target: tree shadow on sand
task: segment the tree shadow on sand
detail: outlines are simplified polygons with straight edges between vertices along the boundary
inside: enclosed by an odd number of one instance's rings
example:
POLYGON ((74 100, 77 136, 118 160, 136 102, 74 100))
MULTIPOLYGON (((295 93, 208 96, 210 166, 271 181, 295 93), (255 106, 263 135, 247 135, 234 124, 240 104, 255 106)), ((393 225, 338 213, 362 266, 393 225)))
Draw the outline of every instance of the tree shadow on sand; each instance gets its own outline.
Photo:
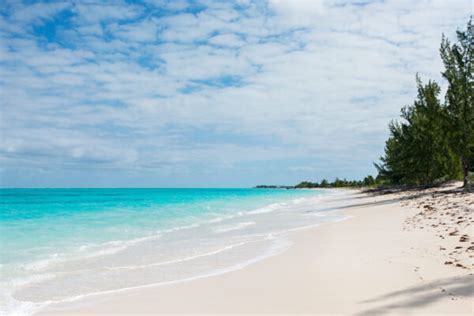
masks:
POLYGON ((364 207, 372 207, 377 206, 388 205, 398 203, 401 201, 397 198, 393 199, 391 199, 379 201, 369 201, 371 202, 353 204, 345 205, 333 206, 325 208, 319 208, 315 210, 308 211, 304 211, 307 213, 318 212, 327 211, 338 210, 355 208, 364 207))
POLYGON ((471 274, 467 275, 440 279, 418 286, 411 287, 398 291, 396 291, 367 300, 360 302, 364 304, 377 304, 378 307, 365 310, 356 315, 378 315, 386 313, 400 312, 403 310, 416 310, 416 308, 432 304, 441 299, 445 299, 473 298, 474 294, 474 275, 471 274))

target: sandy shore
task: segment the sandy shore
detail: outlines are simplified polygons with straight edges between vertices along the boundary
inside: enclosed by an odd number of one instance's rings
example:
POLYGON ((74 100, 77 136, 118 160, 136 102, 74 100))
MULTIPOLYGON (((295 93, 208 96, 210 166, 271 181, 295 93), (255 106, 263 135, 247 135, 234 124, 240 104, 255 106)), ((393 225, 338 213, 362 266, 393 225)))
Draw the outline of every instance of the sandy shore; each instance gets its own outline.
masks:
POLYGON ((344 221, 326 224, 313 229, 293 233, 288 237, 295 244, 284 253, 264 260, 242 269, 221 275, 172 285, 132 290, 111 295, 96 296, 62 305, 52 306, 41 314, 69 315, 78 314, 198 313, 295 313, 338 314, 411 314, 439 315, 460 314, 472 315, 474 287, 472 245, 473 238, 472 223, 474 200, 472 195, 445 194, 438 198, 433 190, 417 194, 392 194, 380 196, 370 196, 355 192, 340 210, 351 218, 344 221))

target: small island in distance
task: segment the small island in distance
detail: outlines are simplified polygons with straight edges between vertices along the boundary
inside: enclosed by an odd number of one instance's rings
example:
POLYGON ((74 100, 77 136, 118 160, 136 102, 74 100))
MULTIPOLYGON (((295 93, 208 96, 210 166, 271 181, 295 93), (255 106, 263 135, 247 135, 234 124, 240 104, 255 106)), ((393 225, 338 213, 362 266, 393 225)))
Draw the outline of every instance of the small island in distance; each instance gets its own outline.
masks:
POLYGON ((262 189, 295 189, 295 186, 277 185, 258 185, 253 188, 262 189))
POLYGON ((323 179, 320 183, 316 182, 304 181, 294 186, 282 185, 258 185, 253 187, 259 189, 296 189, 319 188, 331 188, 354 187, 370 187, 383 184, 381 179, 379 177, 375 178, 371 175, 367 175, 363 180, 349 180, 336 178, 332 183, 325 179, 323 179))

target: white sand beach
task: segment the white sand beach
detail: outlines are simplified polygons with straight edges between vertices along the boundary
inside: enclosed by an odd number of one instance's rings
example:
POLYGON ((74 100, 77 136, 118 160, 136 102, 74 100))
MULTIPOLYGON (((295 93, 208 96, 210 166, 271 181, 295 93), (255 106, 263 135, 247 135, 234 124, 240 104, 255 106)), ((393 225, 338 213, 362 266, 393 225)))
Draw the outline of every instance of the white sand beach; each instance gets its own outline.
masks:
MULTIPOLYGON (((339 210, 350 217, 344 221, 329 223, 312 229, 291 233, 290 238, 293 244, 287 251, 239 270, 216 276, 171 285, 130 290, 119 293, 90 297, 73 302, 48 307, 40 315, 112 314, 129 314, 184 313, 188 314, 269 313, 353 314, 358 315, 375 314, 472 315, 474 290, 472 213, 474 206, 474 195, 448 194, 436 194, 440 189, 421 192, 372 196, 354 191, 353 197, 347 200, 339 210), (405 198, 415 195, 420 196, 412 199, 405 198), (458 231, 453 234, 455 224, 458 231)), ((453 186, 442 190, 451 190, 453 186)))
POLYGON ((359 315, 474 315, 474 0, 219 0, 0 0, 0 316, 112 315, 260 315, 264 314, 359 315))

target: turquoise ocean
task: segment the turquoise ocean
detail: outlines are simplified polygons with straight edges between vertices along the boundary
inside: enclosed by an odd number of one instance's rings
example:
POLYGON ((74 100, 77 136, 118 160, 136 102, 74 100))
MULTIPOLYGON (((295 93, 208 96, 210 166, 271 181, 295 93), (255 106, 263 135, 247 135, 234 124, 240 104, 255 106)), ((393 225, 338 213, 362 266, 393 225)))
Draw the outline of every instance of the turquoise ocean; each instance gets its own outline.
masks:
POLYGON ((140 287, 164 285, 218 274, 237 269, 283 251, 292 244, 286 235, 291 231, 316 226, 324 222, 342 219, 340 215, 324 206, 324 200, 337 193, 326 190, 240 189, 0 189, 0 311, 5 314, 28 315, 50 304, 77 300, 84 297, 104 294, 140 287))

